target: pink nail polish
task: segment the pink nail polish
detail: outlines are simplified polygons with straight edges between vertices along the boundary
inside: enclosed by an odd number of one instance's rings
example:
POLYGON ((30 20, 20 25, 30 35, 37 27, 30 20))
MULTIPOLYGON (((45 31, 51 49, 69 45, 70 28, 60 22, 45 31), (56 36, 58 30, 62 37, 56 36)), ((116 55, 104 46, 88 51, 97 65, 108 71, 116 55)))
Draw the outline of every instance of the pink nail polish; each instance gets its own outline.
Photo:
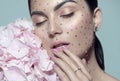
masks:
POLYGON ((52 66, 55 68, 58 66, 55 64, 52 66))
POLYGON ((57 54, 59 52, 55 49, 53 50, 52 50, 54 54, 57 54))
POLYGON ((86 59, 84 57, 81 61, 85 64, 87 64, 86 59))
POLYGON ((62 46, 62 48, 66 50, 68 48, 66 46, 62 46))
POLYGON ((53 60, 57 57, 53 56, 55 55, 51 56, 50 55, 50 59, 53 60))

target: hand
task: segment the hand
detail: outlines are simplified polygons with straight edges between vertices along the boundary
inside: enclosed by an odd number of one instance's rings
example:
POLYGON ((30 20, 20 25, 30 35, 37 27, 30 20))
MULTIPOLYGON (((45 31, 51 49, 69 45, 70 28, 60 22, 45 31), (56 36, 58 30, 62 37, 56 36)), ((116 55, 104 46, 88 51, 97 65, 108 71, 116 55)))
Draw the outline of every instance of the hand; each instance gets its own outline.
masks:
POLYGON ((59 77, 61 81, 92 81, 92 79, 90 75, 85 66, 86 66, 86 62, 85 59, 82 60, 77 56, 73 54, 69 51, 67 50, 63 50, 63 52, 56 52, 54 53, 54 57, 52 57, 52 59, 55 63, 56 64, 54 68, 59 77))

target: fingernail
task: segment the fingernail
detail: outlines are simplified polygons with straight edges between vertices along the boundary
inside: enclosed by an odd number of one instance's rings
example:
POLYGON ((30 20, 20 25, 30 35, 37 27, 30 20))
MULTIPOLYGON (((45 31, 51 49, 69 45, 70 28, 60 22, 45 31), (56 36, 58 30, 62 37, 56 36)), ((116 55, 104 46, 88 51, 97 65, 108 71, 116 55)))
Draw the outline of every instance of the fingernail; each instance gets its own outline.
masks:
POLYGON ((61 47, 65 50, 67 50, 68 47, 64 46, 61 47))
POLYGON ((50 59, 53 60, 57 57, 53 56, 55 55, 51 56, 50 55, 50 59))
POLYGON ((52 66, 55 68, 58 66, 55 64, 52 66))
POLYGON ((83 57, 82 62, 85 64, 87 64, 85 57, 84 59, 83 57))
POLYGON ((55 54, 59 53, 58 52, 58 51, 54 49, 54 50, 51 51, 55 54))

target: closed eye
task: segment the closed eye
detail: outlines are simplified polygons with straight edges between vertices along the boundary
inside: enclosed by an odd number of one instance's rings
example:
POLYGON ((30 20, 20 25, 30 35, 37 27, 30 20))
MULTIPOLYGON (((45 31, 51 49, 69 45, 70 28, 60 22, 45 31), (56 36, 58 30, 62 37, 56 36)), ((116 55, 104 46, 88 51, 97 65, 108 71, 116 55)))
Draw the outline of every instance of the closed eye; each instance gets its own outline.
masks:
POLYGON ((61 17, 65 18, 69 18, 73 16, 74 14, 74 12, 72 12, 68 14, 61 15, 61 17))
POLYGON ((44 20, 44 21, 36 23, 35 25, 38 26, 40 26, 44 24, 47 20, 44 20))

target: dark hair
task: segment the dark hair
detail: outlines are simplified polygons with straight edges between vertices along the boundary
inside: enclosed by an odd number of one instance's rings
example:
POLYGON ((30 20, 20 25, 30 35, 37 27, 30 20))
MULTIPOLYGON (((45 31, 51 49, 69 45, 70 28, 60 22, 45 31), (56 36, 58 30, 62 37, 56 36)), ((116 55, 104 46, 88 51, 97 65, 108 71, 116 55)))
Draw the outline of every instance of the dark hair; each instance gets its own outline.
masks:
POLYGON ((104 61, 104 55, 101 43, 100 42, 96 35, 95 34, 94 46, 95 52, 95 56, 98 63, 101 69, 105 70, 104 61))
MULTIPOLYGON (((104 55, 102 46, 99 40, 95 34, 95 39, 94 40, 95 42, 94 43, 95 55, 97 62, 99 65, 101 69, 105 70, 104 59, 104 55)), ((98 1, 96 0, 91 0, 93 1, 89 0, 85 0, 89 7, 91 12, 93 13, 95 8, 98 7, 98 1)))
POLYGON ((92 13, 93 11, 94 13, 94 10, 97 6, 98 8, 98 1, 96 0, 91 0, 93 1, 89 0, 85 0, 89 7, 92 13))
MULTIPOLYGON (((90 8, 91 12, 95 11, 94 10, 98 5, 98 1, 96 0, 91 0, 93 1, 89 0, 85 0, 90 8)), ((28 0, 28 6, 30 13, 31 11, 31 7, 30 6, 31 0, 28 0)))
POLYGON ((31 14, 31 0, 28 0, 28 5, 30 16, 31 14))
MULTIPOLYGON (((104 55, 102 47, 100 42, 96 35, 95 36, 95 43, 94 41, 95 54, 96 59, 100 67, 100 68, 104 70, 105 69, 104 62, 104 55)), ((98 6, 98 1, 96 0, 91 0, 93 1, 89 0, 85 0, 89 7, 91 12, 93 13, 95 8, 98 6)), ((31 11, 31 6, 30 8, 31 2, 31 0, 28 0, 28 5, 30 13, 31 11)))

